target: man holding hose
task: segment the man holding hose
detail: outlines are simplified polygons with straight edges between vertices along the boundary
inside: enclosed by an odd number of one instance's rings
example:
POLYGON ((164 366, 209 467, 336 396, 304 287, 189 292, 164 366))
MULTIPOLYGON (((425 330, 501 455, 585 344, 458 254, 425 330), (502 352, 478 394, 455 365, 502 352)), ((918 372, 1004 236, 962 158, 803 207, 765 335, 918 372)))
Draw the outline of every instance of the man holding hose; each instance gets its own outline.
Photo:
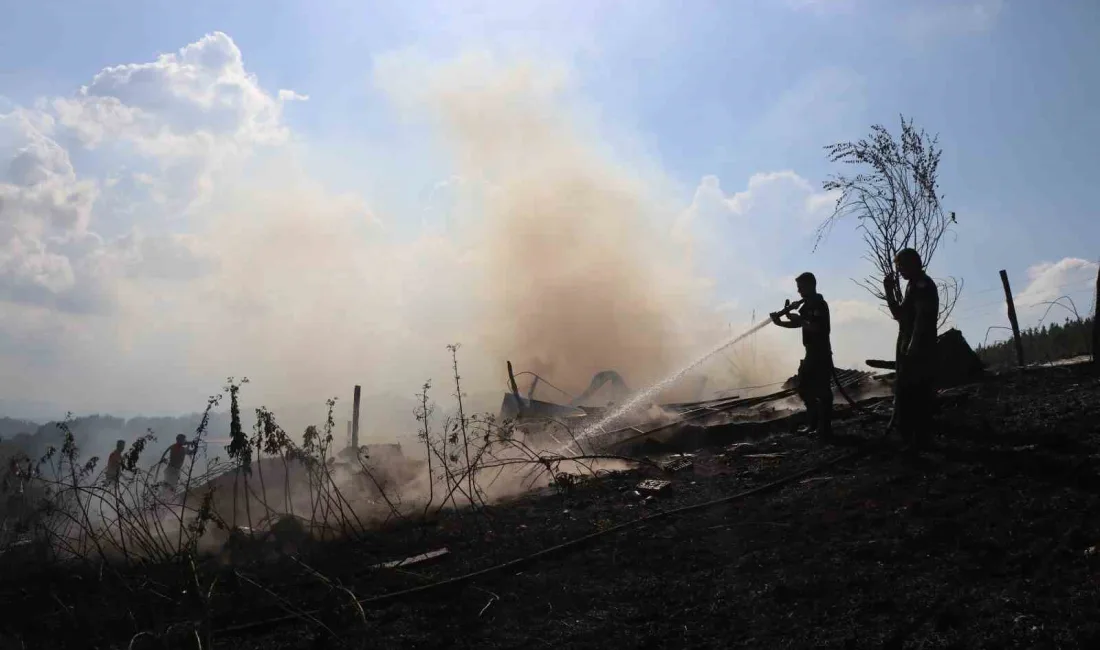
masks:
POLYGON ((833 401, 832 389, 830 384, 833 366, 830 338, 830 317, 828 304, 816 289, 816 277, 809 271, 796 277, 797 290, 802 299, 781 311, 770 313, 771 321, 783 328, 801 328, 805 355, 799 366, 798 377, 798 393, 805 405, 809 421, 809 428, 823 438, 831 436, 831 420, 833 401), (799 308, 798 313, 791 313, 792 308, 799 308), (781 320, 785 314, 787 321, 781 320))

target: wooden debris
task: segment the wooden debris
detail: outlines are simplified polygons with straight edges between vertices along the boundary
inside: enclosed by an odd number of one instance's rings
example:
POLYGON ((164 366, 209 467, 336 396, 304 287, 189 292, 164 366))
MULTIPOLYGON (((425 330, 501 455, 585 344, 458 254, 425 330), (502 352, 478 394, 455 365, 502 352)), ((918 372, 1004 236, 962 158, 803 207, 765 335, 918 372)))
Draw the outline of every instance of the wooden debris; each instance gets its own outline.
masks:
POLYGON ((674 473, 693 469, 694 463, 688 458, 678 457, 670 460, 663 464, 662 468, 665 472, 674 473))
POLYGON ((720 455, 728 460, 737 457, 745 455, 747 453, 755 452, 759 450, 759 446, 757 443, 747 442, 741 442, 728 445, 720 455))
POLYGON ((666 480, 646 479, 639 483, 636 488, 640 493, 649 494, 660 494, 667 490, 671 486, 671 482, 666 480))
POLYGON ((437 550, 401 559, 374 565, 370 568, 398 568, 427 563, 445 556, 449 554, 449 549, 443 548, 437 550))

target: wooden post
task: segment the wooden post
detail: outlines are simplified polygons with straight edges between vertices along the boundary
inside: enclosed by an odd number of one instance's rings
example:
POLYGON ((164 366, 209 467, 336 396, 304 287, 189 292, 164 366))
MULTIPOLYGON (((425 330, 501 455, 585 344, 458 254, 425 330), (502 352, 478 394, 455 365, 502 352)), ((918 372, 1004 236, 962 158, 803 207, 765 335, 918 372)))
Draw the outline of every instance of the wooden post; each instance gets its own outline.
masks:
POLYGON ((352 441, 352 420, 348 420, 346 423, 346 443, 348 447, 351 447, 352 441))
POLYGON ((357 384, 354 388, 353 409, 351 431, 352 447, 357 450, 359 449, 359 421, 360 407, 361 387, 357 384))
POLYGON ((509 386, 515 401, 517 416, 522 415, 524 404, 518 393, 518 387, 516 382, 512 365, 510 361, 507 361, 507 367, 509 386))
POLYGON ((1098 268, 1095 292, 1092 337, 1092 354, 1094 363, 1100 363, 1100 268, 1098 268))
POLYGON ((1025 364, 1024 354, 1019 329, 1017 317, 1009 281, 1006 270, 1000 270, 1000 276, 1004 290, 1006 299, 1008 316, 1013 334, 1018 364, 1022 368, 1025 364))
POLYGON ((513 394, 517 400, 519 399, 518 388, 514 375, 513 368, 511 362, 507 361, 507 368, 509 384, 510 389, 513 394))

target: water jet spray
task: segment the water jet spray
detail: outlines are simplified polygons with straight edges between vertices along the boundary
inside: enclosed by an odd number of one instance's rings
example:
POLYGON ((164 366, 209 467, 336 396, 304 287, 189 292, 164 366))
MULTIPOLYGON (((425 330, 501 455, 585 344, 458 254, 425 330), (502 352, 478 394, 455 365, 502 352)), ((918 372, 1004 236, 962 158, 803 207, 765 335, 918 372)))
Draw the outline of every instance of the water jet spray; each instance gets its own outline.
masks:
MULTIPOLYGON (((577 437, 577 442, 591 437, 599 433, 605 432, 608 425, 615 422, 643 405, 678 381, 688 373, 725 349, 741 341, 767 326, 771 322, 770 318, 753 326, 748 330, 734 337, 728 339, 706 352, 678 371, 638 393, 606 415, 597 422, 585 428, 577 437)), ((787 311, 796 308, 801 302, 792 303, 788 300, 784 308, 787 311)))
MULTIPOLYGON (((628 414, 647 404, 653 398, 682 378, 688 373, 718 353, 754 334, 772 322, 772 316, 777 317, 785 315, 798 308, 805 302, 801 299, 793 302, 787 299, 783 308, 739 335, 726 340, 708 351, 678 371, 638 393, 595 423, 587 427, 576 436, 576 442, 563 447, 559 451, 564 452, 581 441, 602 433, 606 433, 608 425, 615 423, 628 414)), ((853 407, 858 406, 844 389, 841 383, 835 364, 832 368, 833 380, 843 396, 853 407)))

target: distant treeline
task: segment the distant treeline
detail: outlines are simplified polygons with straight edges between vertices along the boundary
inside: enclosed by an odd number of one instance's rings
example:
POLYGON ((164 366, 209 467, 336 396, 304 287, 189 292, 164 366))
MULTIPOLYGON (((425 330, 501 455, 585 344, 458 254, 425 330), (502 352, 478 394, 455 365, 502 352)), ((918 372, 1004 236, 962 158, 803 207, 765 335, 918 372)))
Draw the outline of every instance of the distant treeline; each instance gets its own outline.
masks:
MULTIPOLYGON (((157 442, 167 447, 174 439, 177 434, 185 434, 191 439, 201 421, 201 414, 196 413, 178 417, 138 417, 127 419, 112 416, 96 415, 76 417, 69 421, 68 425, 82 457, 98 456, 103 459, 110 453, 116 440, 125 440, 128 445, 151 430, 157 438, 157 442)), ((43 424, 3 417, 0 420, 0 458, 5 458, 17 451, 34 458, 39 457, 51 446, 60 447, 63 435, 56 421, 43 424)), ((208 427, 208 434, 217 437, 229 432, 229 415, 222 413, 212 413, 208 427)))
MULTIPOLYGON (((1021 331, 1021 339, 1026 363, 1037 363, 1092 354, 1093 317, 1079 320, 1067 318, 1062 324, 1054 323, 1021 331)), ((983 362, 992 367, 1014 365, 1016 361, 1016 352, 1012 338, 987 346, 979 346, 976 351, 983 362)))

